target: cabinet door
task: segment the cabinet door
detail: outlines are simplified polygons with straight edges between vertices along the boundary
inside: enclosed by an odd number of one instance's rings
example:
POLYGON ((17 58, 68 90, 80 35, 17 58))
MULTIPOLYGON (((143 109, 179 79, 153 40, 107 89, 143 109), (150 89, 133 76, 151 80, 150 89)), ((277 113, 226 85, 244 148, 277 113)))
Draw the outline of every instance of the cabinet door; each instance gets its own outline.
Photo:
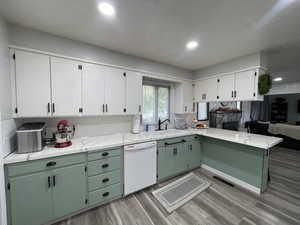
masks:
POLYGON ((188 158, 187 160, 189 170, 200 166, 201 164, 201 149, 200 142, 195 140, 196 141, 189 142, 187 145, 188 158))
POLYGON ((243 100, 251 100, 254 98, 255 88, 255 71, 253 70, 249 70, 251 71, 247 71, 236 73, 235 76, 235 82, 236 98, 234 99, 242 101, 243 100))
POLYGON ((87 185, 85 168, 85 164, 76 165, 53 170, 53 175, 52 179, 53 187, 53 195, 54 217, 59 218, 66 215, 79 210, 85 207, 85 203, 87 191, 87 185))
POLYGON ((105 113, 108 114, 113 115, 117 115, 124 114, 125 105, 126 93, 125 89, 126 83, 125 75, 123 71, 123 70, 118 69, 114 68, 107 68, 106 80, 105 85, 105 98, 106 108, 105 113))
POLYGON ((188 160, 187 162, 188 157, 187 152, 186 143, 181 143, 183 144, 178 144, 173 148, 177 149, 178 152, 175 156, 174 154, 175 159, 174 168, 174 172, 175 170, 177 174, 181 173, 187 170, 187 166, 188 160))
POLYGON ((219 100, 222 101, 232 101, 234 97, 234 90, 235 78, 234 74, 229 74, 231 75, 227 75, 219 77, 219 100))
POLYGON ((159 148, 158 149, 158 180, 162 180, 172 175, 173 165, 172 161, 173 157, 173 153, 169 148, 165 147, 161 147, 159 148))
POLYGON ((204 85, 206 91, 207 97, 207 101, 217 101, 218 99, 217 100, 218 92, 218 79, 216 78, 212 78, 205 80, 204 85))
POLYGON ((134 72, 126 72, 126 113, 129 114, 137 114, 141 113, 142 107, 143 96, 142 81, 142 76, 134 72))
POLYGON ((53 115, 58 116, 69 116, 80 115, 79 110, 81 107, 81 96, 82 64, 79 62, 55 57, 51 57, 51 67, 52 89, 52 93, 53 111, 53 115))
POLYGON ((100 115, 104 113, 105 107, 105 81, 106 67, 101 66, 92 64, 85 64, 83 70, 82 84, 83 89, 82 100, 83 114, 86 115, 100 115))
POLYGON ((50 102, 51 104, 51 93, 50 86, 51 88, 50 77, 50 69, 49 56, 27 52, 20 51, 16 51, 15 54, 16 60, 15 69, 16 95, 17 99, 18 117, 36 117, 51 116, 50 102))
POLYGON ((52 203, 52 189, 48 182, 48 178, 50 182, 50 176, 47 172, 43 172, 9 179, 10 187, 9 196, 10 194, 11 224, 14 225, 37 225, 44 224, 49 221, 53 218, 52 203))
POLYGON ((209 78, 211 79, 200 80, 202 81, 197 81, 195 84, 195 97, 196 101, 201 102, 217 101, 218 91, 218 85, 217 78, 209 78))

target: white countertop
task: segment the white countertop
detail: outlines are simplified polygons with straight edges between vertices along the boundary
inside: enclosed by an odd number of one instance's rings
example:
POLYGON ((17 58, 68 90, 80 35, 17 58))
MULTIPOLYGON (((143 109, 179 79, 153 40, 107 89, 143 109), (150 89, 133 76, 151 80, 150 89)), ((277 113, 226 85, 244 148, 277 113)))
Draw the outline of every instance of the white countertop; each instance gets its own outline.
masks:
POLYGON ((281 138, 259 135, 243 132, 226 130, 213 128, 203 129, 198 130, 194 129, 182 130, 177 130, 171 129, 167 131, 163 131, 143 132, 139 134, 134 134, 128 133, 122 134, 120 133, 109 135, 94 137, 84 137, 72 140, 72 146, 64 148, 45 147, 42 151, 33 153, 21 154, 12 153, 4 158, 4 164, 8 164, 52 157, 97 150, 121 146, 126 145, 158 140, 176 137, 191 135, 195 134, 218 139, 255 147, 265 149, 269 149, 282 141, 281 138))
POLYGON ((214 128, 208 128, 210 129, 193 130, 193 134, 196 134, 204 136, 218 139, 232 142, 246 145, 250 146, 264 149, 268 149, 276 145, 281 142, 284 139, 280 138, 262 135, 253 134, 245 132, 237 131, 233 131, 214 128))

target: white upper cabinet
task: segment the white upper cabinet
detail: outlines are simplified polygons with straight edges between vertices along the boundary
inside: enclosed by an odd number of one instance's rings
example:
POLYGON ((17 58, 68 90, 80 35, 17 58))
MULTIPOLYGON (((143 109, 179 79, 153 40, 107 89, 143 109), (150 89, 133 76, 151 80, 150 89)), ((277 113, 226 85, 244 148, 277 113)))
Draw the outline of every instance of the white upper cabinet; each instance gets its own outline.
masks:
POLYGON ((54 116, 72 116, 81 114, 81 97, 82 89, 81 91, 82 79, 82 64, 79 62, 71 60, 53 57, 51 57, 51 67, 52 89, 52 104, 53 108, 52 108, 54 116))
POLYGON ((219 101, 233 101, 234 99, 235 81, 235 76, 234 74, 230 74, 228 75, 220 76, 218 79, 218 91, 219 101))
POLYGON ((105 113, 107 114, 114 115, 118 115, 125 114, 126 109, 125 111, 126 105, 125 106, 126 96, 126 72, 120 69, 112 68, 108 67, 105 71, 106 75, 105 84, 105 113))
POLYGON ((211 78, 198 81, 195 84, 195 97, 196 101, 201 102, 217 101, 218 93, 218 79, 214 77, 215 78, 211 78))
POLYGON ((45 55, 21 51, 15 51, 15 78, 14 76, 16 92, 15 96, 16 96, 16 112, 17 117, 45 117, 51 115, 51 97, 50 74, 50 67, 49 56, 45 55))
POLYGON ((83 66, 82 85, 82 101, 83 115, 100 115, 104 114, 105 110, 105 87, 106 67, 97 65, 95 64, 84 64, 83 66))
POLYGON ((234 73, 230 74, 222 75, 207 79, 201 80, 195 82, 195 90, 194 94, 196 102, 202 102, 225 101, 258 101, 263 100, 263 96, 258 94, 258 80, 259 74, 264 72, 260 69, 251 69, 253 70, 248 70, 234 73))
POLYGON ((235 100, 242 100, 246 101, 247 100, 254 100, 257 94, 255 92, 256 78, 257 72, 254 70, 248 70, 250 71, 245 71, 236 73, 235 76, 235 100))
POLYGON ((175 109, 175 113, 191 113, 195 112, 194 97, 193 98, 194 91, 193 93, 194 88, 192 82, 183 82, 175 85, 175 92, 174 99, 175 109))
POLYGON ((142 110, 143 94, 142 80, 142 76, 139 74, 135 72, 128 72, 127 70, 126 75, 126 113, 129 114, 140 114, 142 110))
POLYGON ((218 79, 216 78, 209 78, 211 79, 204 80, 204 84, 206 91, 206 100, 209 101, 217 101, 218 91, 218 79))

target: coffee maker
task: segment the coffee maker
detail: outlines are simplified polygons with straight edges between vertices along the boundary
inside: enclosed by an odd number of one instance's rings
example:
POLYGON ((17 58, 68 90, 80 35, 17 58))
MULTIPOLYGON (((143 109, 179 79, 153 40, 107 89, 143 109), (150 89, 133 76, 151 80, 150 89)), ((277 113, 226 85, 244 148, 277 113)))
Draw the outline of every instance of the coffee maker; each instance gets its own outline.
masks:
POLYGON ((62 120, 58 122, 57 127, 57 131, 55 134, 55 148, 62 148, 67 147, 72 145, 71 139, 74 137, 75 130, 75 126, 70 124, 69 121, 65 120, 62 120))

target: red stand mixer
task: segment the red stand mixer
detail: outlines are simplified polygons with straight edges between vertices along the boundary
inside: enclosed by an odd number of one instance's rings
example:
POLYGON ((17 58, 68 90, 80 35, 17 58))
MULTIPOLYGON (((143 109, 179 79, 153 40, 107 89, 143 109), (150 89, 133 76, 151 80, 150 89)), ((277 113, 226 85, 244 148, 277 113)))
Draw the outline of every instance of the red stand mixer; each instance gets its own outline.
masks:
POLYGON ((62 148, 67 147, 72 145, 71 139, 74 137, 75 130, 75 126, 70 124, 67 120, 62 120, 58 122, 57 127, 57 131, 55 134, 55 148, 62 148))

